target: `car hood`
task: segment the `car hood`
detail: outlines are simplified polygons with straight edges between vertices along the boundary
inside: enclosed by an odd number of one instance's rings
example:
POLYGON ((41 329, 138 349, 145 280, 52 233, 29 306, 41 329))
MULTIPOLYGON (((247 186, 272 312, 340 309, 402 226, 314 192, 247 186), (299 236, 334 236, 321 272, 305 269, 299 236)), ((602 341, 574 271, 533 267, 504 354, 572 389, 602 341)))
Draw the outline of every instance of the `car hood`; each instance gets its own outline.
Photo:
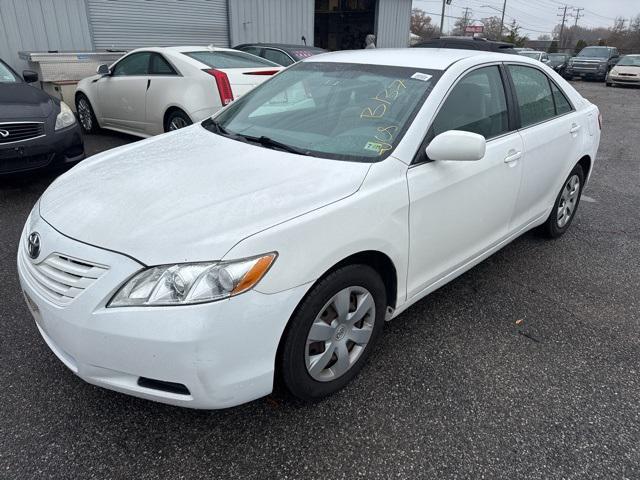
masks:
POLYGON ((56 180, 42 196, 40 202, 40 216, 57 230, 71 238, 93 245, 126 254, 148 265, 221 259, 238 241, 272 226, 344 198, 357 192, 371 164, 332 160, 298 155, 236 141, 210 132, 198 124, 185 129, 114 149, 86 160, 56 180))
POLYGON ((640 75, 640 67, 638 66, 623 66, 617 65, 613 67, 618 73, 633 74, 640 75))
POLYGON ((50 96, 41 90, 24 83, 4 83, 0 85, 0 120, 9 120, 40 119, 47 118, 51 113, 53 109, 53 101, 50 96))

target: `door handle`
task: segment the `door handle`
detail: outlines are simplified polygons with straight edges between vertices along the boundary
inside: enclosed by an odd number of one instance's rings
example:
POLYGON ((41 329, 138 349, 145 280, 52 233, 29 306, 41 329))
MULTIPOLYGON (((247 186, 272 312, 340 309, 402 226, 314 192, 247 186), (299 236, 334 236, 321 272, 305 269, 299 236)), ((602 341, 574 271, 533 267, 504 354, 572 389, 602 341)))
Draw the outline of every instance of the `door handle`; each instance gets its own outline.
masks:
POLYGON ((580 130, 581 126, 575 123, 571 125, 570 132, 571 134, 575 134, 576 133, 580 130))
POLYGON ((520 159, 522 155, 522 151, 517 151, 512 149, 508 152, 506 157, 504 158, 504 162, 507 163, 511 163, 516 161, 520 159))

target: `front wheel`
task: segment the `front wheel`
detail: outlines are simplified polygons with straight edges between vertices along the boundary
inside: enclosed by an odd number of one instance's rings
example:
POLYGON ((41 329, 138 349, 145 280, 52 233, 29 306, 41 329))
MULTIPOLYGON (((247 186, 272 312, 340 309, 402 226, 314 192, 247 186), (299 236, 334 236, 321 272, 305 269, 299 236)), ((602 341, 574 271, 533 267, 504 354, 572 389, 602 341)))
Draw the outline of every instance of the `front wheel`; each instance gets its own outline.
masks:
POLYGON ((551 212, 547 220, 541 227, 543 232, 550 238, 557 238, 563 235, 568 229, 574 217, 578 207, 584 183, 584 173, 580 165, 576 165, 569 175, 557 197, 551 212))
POLYGON ((386 293, 383 281, 375 270, 365 265, 348 265, 333 272, 316 284, 298 307, 284 335, 279 362, 279 371, 285 387, 297 398, 307 401, 313 401, 332 394, 347 385, 362 368, 382 330, 386 307, 386 293))

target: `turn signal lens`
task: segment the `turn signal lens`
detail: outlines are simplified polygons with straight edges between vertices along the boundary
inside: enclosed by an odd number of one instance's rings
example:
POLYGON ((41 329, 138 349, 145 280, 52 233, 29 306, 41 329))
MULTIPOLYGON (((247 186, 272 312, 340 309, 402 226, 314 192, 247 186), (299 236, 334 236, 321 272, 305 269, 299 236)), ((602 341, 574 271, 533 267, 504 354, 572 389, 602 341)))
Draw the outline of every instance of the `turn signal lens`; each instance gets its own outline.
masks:
POLYGON ((123 285, 109 303, 107 307, 187 305, 215 301, 241 294, 251 289, 262 279, 278 256, 274 252, 265 255, 232 261, 167 265, 148 268, 136 274, 123 285))

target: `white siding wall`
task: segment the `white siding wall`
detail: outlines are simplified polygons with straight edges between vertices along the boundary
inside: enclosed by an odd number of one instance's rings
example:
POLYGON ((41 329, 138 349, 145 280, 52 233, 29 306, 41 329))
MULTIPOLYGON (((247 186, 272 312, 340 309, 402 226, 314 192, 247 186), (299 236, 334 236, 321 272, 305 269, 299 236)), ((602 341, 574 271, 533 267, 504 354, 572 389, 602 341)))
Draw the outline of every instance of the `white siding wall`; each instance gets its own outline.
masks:
POLYGON ((392 48, 407 47, 409 42, 411 7, 411 0, 379 0, 377 14, 377 37, 376 46, 382 48, 392 48))
POLYGON ((234 46, 243 43, 258 42, 302 44, 301 36, 306 36, 307 45, 313 45, 314 39, 314 18, 315 0, 229 0, 229 10, 231 45, 234 46))
POLYGON ((114 48, 129 49, 152 46, 198 45, 213 44, 220 47, 227 47, 229 43, 227 0, 87 0, 90 22, 96 49, 114 48))
POLYGON ((18 57, 18 51, 46 51, 50 50, 69 51, 89 51, 93 50, 84 0, 0 0, 0 57, 20 73, 28 65, 18 57))

